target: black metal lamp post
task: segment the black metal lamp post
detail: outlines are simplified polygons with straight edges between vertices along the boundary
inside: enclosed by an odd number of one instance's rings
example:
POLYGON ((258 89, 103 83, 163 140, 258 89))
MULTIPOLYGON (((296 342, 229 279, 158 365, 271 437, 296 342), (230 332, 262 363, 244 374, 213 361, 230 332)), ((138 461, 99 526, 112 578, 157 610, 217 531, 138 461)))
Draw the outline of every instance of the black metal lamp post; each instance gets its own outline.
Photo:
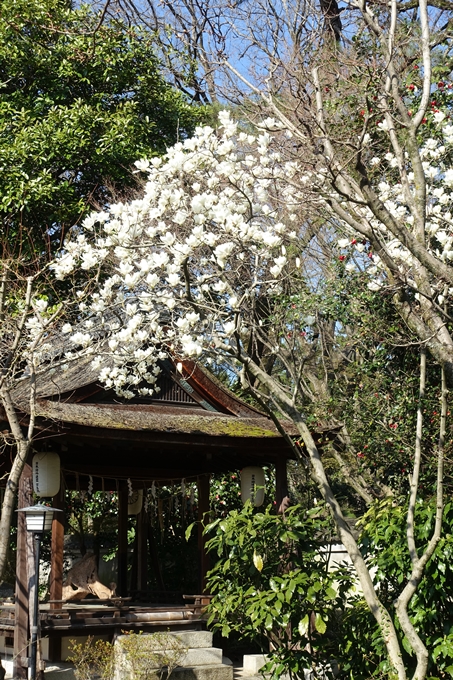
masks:
POLYGON ((31 633, 31 651, 30 658, 31 680, 36 680, 37 650, 38 626, 39 604, 39 570, 41 541, 43 533, 50 531, 52 524, 53 516, 55 512, 61 512, 61 510, 46 506, 39 503, 35 505, 19 509, 18 512, 24 512, 26 519, 26 529, 34 534, 35 552, 35 584, 33 614, 33 621, 31 633))

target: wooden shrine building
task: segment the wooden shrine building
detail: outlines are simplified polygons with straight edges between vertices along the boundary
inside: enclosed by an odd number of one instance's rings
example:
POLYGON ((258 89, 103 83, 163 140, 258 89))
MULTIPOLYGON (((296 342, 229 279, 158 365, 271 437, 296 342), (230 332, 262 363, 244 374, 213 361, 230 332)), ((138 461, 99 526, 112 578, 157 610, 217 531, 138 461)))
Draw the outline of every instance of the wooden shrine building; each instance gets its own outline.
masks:
MULTIPOLYGON (((135 489, 149 489, 152 484, 196 478, 198 490, 198 519, 202 519, 209 508, 210 475, 251 466, 273 465, 276 473, 276 502, 278 507, 287 494, 286 462, 293 452, 269 418, 240 400, 218 383, 216 379, 190 361, 177 366, 168 360, 162 363, 162 372, 158 381, 159 393, 149 397, 124 401, 98 383, 90 361, 73 365, 63 371, 47 375, 37 385, 37 408, 36 434, 33 454, 40 451, 52 450, 60 456, 62 489, 51 501, 52 505, 64 510, 64 490, 110 490, 118 493, 118 558, 117 593, 122 599, 128 596, 128 558, 127 525, 130 484, 135 489)), ((62 601, 64 526, 64 513, 55 513, 62 516, 53 519, 49 611, 42 619, 43 634, 50 636, 52 658, 59 658, 59 646, 65 620, 70 633, 74 632, 81 615, 65 616, 62 601)), ((23 514, 19 512, 15 615, 11 621, 14 631, 14 648, 20 659, 28 639, 28 584, 26 550, 26 532, 23 514)), ((135 590, 147 591, 147 512, 143 508, 137 518, 135 590)), ((25 507, 33 503, 30 460, 20 480, 19 507, 25 507)), ((200 523, 198 540, 199 552, 199 595, 204 592, 208 562, 200 523)), ((23 415, 23 425, 27 425, 28 391, 26 384, 14 394, 15 405, 23 415)), ((84 627, 91 633, 96 632, 96 626, 106 629, 98 615, 84 627)), ((123 610, 116 608, 117 626, 123 625, 123 610)), ((2 461, 0 477, 8 471, 8 461, 2 461)), ((196 603, 190 613, 193 623, 197 617, 196 603)), ((20 662, 16 677, 26 677, 20 662)), ((3 629, 8 627, 2 617, 3 629)))

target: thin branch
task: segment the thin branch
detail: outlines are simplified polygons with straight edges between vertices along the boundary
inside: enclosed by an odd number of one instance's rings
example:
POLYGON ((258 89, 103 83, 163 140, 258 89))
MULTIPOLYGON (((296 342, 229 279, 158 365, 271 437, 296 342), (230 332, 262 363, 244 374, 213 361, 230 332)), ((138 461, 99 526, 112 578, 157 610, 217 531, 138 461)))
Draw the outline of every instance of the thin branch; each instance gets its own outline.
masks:
POLYGON ((414 464, 410 488, 409 506, 408 507, 406 533, 409 552, 413 566, 418 561, 418 557, 416 548, 414 531, 415 509, 418 489, 422 452, 423 413, 426 381, 426 348, 423 344, 420 348, 420 374, 419 397, 417 412, 416 433, 414 460, 414 464))
POLYGON ((441 368, 441 414, 438 450, 436 506, 435 524, 432 536, 422 556, 414 564, 406 585, 402 592, 395 602, 395 606, 401 626, 417 658, 417 666, 412 680, 425 680, 428 664, 428 652, 423 642, 420 638, 408 614, 408 606, 422 579, 426 565, 431 558, 439 542, 441 535, 442 521, 444 504, 443 499, 444 449, 446 431, 447 401, 448 394, 445 368, 441 368))

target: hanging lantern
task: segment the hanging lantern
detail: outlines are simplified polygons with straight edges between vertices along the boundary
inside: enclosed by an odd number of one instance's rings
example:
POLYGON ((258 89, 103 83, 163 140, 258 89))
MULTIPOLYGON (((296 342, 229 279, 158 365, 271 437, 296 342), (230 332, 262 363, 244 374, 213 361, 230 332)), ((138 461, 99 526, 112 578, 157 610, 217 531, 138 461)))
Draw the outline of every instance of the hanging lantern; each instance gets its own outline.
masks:
POLYGON ((241 495, 242 503, 245 504, 249 499, 253 506, 258 507, 262 505, 264 501, 265 487, 265 477, 263 468, 259 467, 252 466, 246 467, 241 471, 241 495))
POLYGON ((39 497, 53 497, 60 491, 60 458, 58 454, 54 452, 35 453, 32 461, 33 479, 33 491, 39 497))
POLYGON ((142 508, 143 502, 143 489, 137 489, 132 491, 132 493, 128 498, 128 515, 136 515, 140 513, 142 508))

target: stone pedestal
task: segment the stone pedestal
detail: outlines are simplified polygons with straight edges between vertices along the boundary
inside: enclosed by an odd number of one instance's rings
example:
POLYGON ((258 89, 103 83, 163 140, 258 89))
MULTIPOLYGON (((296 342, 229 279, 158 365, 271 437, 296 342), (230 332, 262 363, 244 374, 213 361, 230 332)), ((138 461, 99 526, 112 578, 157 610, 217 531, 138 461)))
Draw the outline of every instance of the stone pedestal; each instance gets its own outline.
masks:
MULTIPOLYGON (((165 669, 166 665, 165 660, 169 659, 175 666, 171 674, 171 680, 233 680, 233 667, 228 664, 222 663, 222 649, 212 647, 212 633, 205 631, 182 631, 159 634, 145 634, 138 636, 134 636, 134 645, 137 653, 147 665, 149 680, 162 680, 167 677, 165 669), (165 639, 170 642, 170 636, 176 638, 175 644, 168 644, 166 650, 165 639)), ((115 642, 115 667, 114 680, 134 680, 133 662, 129 657, 130 653, 126 651, 129 636, 119 636, 115 642)))

